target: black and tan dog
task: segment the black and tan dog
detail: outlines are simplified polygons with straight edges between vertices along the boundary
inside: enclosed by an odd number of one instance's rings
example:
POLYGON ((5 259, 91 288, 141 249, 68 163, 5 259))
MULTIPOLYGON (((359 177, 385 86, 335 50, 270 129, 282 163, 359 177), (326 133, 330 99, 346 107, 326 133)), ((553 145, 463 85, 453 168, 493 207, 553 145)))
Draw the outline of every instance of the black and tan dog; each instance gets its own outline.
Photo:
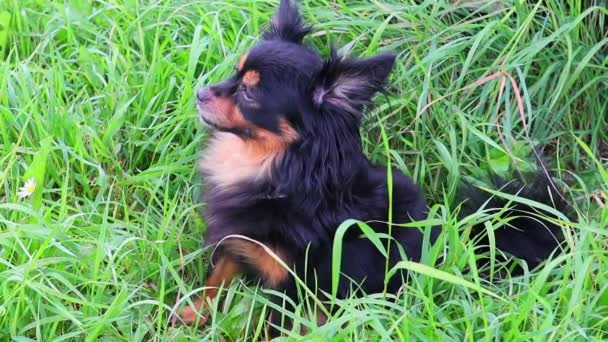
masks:
MULTIPOLYGON (((395 55, 388 53, 362 59, 337 56, 334 52, 327 60, 301 42, 311 29, 304 24, 296 6, 287 0, 282 0, 278 11, 258 44, 240 59, 234 75, 221 83, 209 86, 197 92, 197 103, 202 121, 213 130, 213 135, 200 163, 206 186, 206 209, 207 235, 204 244, 217 246, 203 296, 179 314, 182 321, 191 324, 198 320, 202 326, 208 317, 204 305, 215 296, 217 288, 230 282, 237 273, 258 281, 265 287, 277 290, 297 301, 296 285, 292 276, 267 250, 278 256, 303 279, 310 280, 310 286, 329 292, 331 288, 332 245, 337 227, 344 221, 352 218, 368 222, 375 231, 387 233, 389 212, 389 191, 392 195, 392 222, 403 223, 425 219, 428 211, 424 196, 411 179, 395 169, 392 173, 392 190, 387 187, 387 168, 374 165, 363 155, 359 129, 363 113, 376 93, 382 89, 393 67, 395 55), (264 245, 244 239, 224 238, 234 234, 245 236, 264 245)), ((386 257, 369 241, 353 231, 344 238, 341 274, 337 296, 348 296, 354 283, 364 294, 385 290, 385 264, 391 266, 402 260, 401 248, 411 261, 420 260, 424 230, 394 228, 391 235, 402 247, 392 248, 386 257)), ((527 216, 531 208, 518 204, 503 213, 503 217, 510 217, 513 228, 501 228, 495 232, 496 246, 534 266, 547 258, 563 239, 560 227, 546 219, 527 216)), ((530 191, 514 185, 505 190, 537 201, 551 203, 548 182, 540 179, 530 191)), ((397 275, 388 281, 387 291, 398 291, 404 278, 397 275)), ((505 203, 495 198, 478 204, 504 209, 505 203)), ((440 232, 439 226, 428 231, 431 241, 435 241, 440 232)))

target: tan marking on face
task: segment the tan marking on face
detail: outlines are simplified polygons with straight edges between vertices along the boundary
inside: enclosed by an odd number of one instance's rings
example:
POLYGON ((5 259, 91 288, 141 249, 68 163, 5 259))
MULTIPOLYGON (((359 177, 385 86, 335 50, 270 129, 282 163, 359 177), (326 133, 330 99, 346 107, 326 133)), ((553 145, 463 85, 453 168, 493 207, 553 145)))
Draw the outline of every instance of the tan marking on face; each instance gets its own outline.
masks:
POLYGON ((248 124, 246 120, 234 102, 230 97, 220 97, 218 96, 207 102, 201 110, 205 119, 221 127, 227 128, 242 127, 248 124))
POLYGON ((247 59, 248 55, 246 54, 244 54, 244 55, 240 57, 239 61, 236 67, 237 69, 237 71, 241 71, 243 68, 247 59))
POLYGON ((298 139, 298 134, 283 118, 280 123, 280 134, 259 128, 249 123, 244 126, 232 126, 236 127, 246 127, 253 133, 254 137, 249 139, 244 139, 234 134, 225 132, 215 132, 199 163, 199 167, 203 173, 207 182, 211 185, 223 189, 230 188, 244 181, 254 181, 270 177, 270 172, 273 162, 282 155, 289 145, 298 139))
POLYGON ((258 85, 260 81, 260 74, 258 71, 254 70, 249 70, 243 75, 242 82, 245 86, 252 87, 258 85))
POLYGON ((289 273, 287 269, 281 265, 279 261, 274 257, 279 257, 283 262, 287 262, 287 255, 284 250, 274 247, 266 246, 275 256, 271 255, 264 247, 255 243, 248 241, 236 239, 229 239, 221 244, 230 253, 238 257, 256 269, 260 273, 262 280, 266 286, 272 287, 278 285, 288 277, 289 273))

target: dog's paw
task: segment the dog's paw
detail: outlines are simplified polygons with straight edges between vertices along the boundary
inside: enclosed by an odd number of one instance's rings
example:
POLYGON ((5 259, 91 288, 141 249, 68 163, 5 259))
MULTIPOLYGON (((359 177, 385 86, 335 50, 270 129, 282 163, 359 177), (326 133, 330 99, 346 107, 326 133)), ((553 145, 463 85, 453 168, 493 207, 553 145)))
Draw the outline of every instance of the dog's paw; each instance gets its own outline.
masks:
POLYGON ((206 309, 201 306, 196 305, 194 306, 188 306, 181 310, 177 317, 177 322, 186 325, 194 325, 198 320, 198 327, 200 328, 204 327, 207 323, 210 317, 209 312, 201 313, 201 311, 206 309))

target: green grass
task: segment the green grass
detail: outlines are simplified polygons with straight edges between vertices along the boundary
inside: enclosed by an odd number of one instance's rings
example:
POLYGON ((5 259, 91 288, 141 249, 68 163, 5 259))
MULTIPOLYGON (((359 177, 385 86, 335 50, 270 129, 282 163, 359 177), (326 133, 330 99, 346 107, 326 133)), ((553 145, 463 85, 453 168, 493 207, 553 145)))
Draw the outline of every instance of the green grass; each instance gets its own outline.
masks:
MULTIPOLYGON (((418 180, 433 205, 432 219, 442 222, 446 233, 437 248, 422 261, 428 263, 440 252, 448 252, 442 265, 401 264, 414 272, 398 298, 379 294, 335 302, 339 310, 326 325, 316 328, 303 305, 293 315, 297 323, 309 325, 309 340, 535 340, 600 340, 608 338, 608 209, 599 204, 608 202, 608 10, 587 5, 593 1, 474 1, 374 1, 314 0, 303 3, 304 16, 315 25, 314 36, 306 40, 326 52, 331 42, 350 47, 352 54, 369 56, 383 49, 400 53, 388 96, 378 96, 378 107, 366 119, 363 131, 366 153, 377 163, 391 164, 418 180), (490 171, 503 173, 513 166, 522 169, 533 167, 532 146, 544 146, 546 158, 577 211, 573 222, 563 222, 573 250, 532 273, 491 283, 476 270, 474 248, 466 236, 473 221, 484 220, 495 226, 501 222, 481 212, 460 221, 454 211, 454 188, 466 177, 482 179, 490 171)), ((199 127, 192 96, 198 86, 222 79, 230 73, 240 54, 254 43, 276 5, 275 1, 110 0, 86 1, 1 0, 0 11, 0 340, 249 340, 259 336, 268 302, 260 288, 236 282, 223 293, 208 328, 169 327, 176 297, 185 300, 202 290, 206 253, 200 248, 205 226, 198 214, 200 185, 194 167, 206 133, 199 127), (18 189, 31 177, 38 181, 35 193, 28 199, 17 198, 18 189)), ((294 330, 287 336, 299 338, 294 330)))

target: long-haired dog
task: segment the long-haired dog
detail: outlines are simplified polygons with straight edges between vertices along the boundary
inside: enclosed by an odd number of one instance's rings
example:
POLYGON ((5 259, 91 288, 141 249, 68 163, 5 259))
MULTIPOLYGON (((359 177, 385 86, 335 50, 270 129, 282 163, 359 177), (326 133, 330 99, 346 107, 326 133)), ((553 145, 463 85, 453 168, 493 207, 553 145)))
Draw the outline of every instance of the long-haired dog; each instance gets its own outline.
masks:
MULTIPOLYGON (((377 233, 389 233, 389 216, 395 224, 424 220, 428 213, 427 204, 419 187, 409 178, 397 170, 391 170, 392 186, 389 190, 386 167, 371 164, 363 153, 359 129, 363 113, 376 93, 383 89, 395 61, 395 54, 385 53, 368 58, 349 58, 332 54, 327 60, 301 42, 311 29, 304 24, 296 6, 288 0, 283 0, 259 44, 241 57, 232 76, 219 84, 211 85, 197 92, 197 104, 201 120, 214 132, 199 164, 206 184, 206 212, 207 234, 204 245, 216 247, 203 296, 180 312, 180 319, 189 324, 196 322, 203 326, 208 318, 204 304, 216 295, 218 287, 228 284, 237 273, 258 281, 265 287, 279 291, 297 301, 297 287, 294 278, 284 266, 289 266, 300 279, 306 279, 311 287, 331 292, 332 246, 337 227, 348 218, 366 221, 377 233), (226 238, 232 235, 241 235, 248 239, 226 238)), ((391 236, 398 244, 385 255, 371 242, 354 229, 343 238, 341 275, 336 296, 347 297, 355 287, 362 293, 397 291, 403 283, 403 274, 394 276, 385 284, 385 264, 391 267, 403 259, 402 250, 409 260, 419 261, 422 250, 425 229, 394 228, 391 236)), ((550 219, 528 216, 533 209, 520 203, 511 205, 502 215, 511 222, 495 232, 497 247, 535 266, 548 257, 563 239, 561 228, 550 219)), ((551 204, 549 185, 544 176, 529 191, 513 185, 504 191, 551 204)), ((498 198, 478 200, 475 195, 468 203, 503 209, 507 203, 498 198)), ((431 243, 438 238, 440 227, 430 227, 426 233, 431 243)), ((275 335, 278 322, 275 317, 272 327, 275 335)), ((473 231, 484 231, 483 226, 473 231)))

